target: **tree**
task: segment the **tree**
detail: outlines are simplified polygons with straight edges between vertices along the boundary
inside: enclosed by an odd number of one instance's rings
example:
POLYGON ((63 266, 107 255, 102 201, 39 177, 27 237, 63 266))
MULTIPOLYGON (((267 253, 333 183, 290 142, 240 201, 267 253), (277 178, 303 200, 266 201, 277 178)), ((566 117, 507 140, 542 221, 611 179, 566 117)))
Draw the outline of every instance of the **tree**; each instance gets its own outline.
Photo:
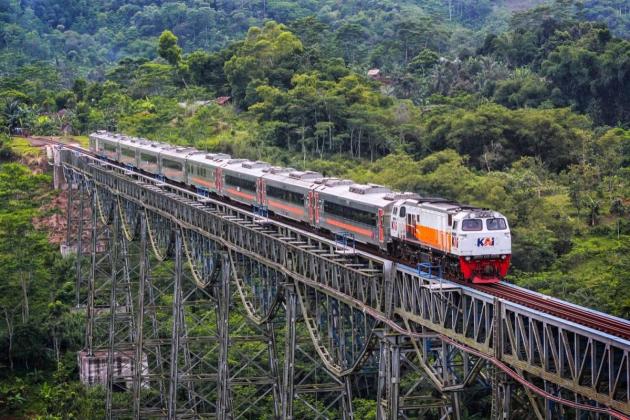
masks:
POLYGON ((162 32, 159 38, 158 49, 158 53, 160 57, 164 58, 167 62, 173 66, 177 66, 181 61, 181 48, 177 45, 178 39, 171 31, 167 30, 162 32))
POLYGON ((410 62, 407 67, 410 72, 417 73, 424 77, 428 71, 438 62, 439 58, 437 53, 429 49, 425 48, 418 53, 410 62))
POLYGON ((83 101, 84 99, 85 92, 87 88, 87 82, 83 79, 75 79, 72 89, 78 101, 83 101))
POLYGON ((269 20, 263 28, 251 27, 245 40, 238 48, 236 52, 225 64, 224 69, 226 77, 232 88, 232 96, 237 105, 245 108, 256 102, 255 92, 257 87, 266 83, 272 86, 288 88, 292 78, 300 63, 299 59, 303 51, 302 43, 297 37, 287 30, 285 26, 269 20))

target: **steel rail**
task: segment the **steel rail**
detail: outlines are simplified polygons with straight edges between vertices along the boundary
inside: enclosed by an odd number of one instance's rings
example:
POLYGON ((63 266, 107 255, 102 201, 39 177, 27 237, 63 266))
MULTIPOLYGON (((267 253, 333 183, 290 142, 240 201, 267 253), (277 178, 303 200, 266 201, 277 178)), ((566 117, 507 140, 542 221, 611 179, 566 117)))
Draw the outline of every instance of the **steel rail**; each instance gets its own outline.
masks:
POLYGON ((561 303, 561 301, 546 299, 537 294, 520 289, 512 288, 503 284, 497 284, 492 286, 482 285, 478 285, 472 286, 476 289, 500 298, 543 312, 620 337, 630 341, 630 322, 624 322, 616 318, 604 316, 598 314, 561 303))

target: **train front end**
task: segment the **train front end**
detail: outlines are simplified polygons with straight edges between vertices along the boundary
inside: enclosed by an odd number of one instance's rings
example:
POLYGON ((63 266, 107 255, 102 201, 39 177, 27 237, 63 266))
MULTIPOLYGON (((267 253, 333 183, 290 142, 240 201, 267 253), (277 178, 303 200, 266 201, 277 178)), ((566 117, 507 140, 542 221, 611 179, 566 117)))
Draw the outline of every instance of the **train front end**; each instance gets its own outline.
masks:
POLYGON ((461 273, 464 279, 473 283, 498 283, 507 275, 511 258, 511 235, 507 220, 502 214, 494 211, 470 211, 461 211, 454 219, 452 238, 452 253, 458 257, 461 273))

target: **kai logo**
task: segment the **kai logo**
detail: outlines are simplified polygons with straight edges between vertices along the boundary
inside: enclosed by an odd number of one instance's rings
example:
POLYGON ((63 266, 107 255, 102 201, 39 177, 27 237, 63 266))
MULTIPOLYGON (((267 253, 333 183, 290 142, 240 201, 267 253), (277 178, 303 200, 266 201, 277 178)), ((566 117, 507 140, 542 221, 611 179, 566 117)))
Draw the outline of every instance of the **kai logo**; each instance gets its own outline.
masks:
POLYGON ((494 246, 494 237, 486 237, 484 238, 478 238, 477 241, 477 247, 489 247, 494 246))

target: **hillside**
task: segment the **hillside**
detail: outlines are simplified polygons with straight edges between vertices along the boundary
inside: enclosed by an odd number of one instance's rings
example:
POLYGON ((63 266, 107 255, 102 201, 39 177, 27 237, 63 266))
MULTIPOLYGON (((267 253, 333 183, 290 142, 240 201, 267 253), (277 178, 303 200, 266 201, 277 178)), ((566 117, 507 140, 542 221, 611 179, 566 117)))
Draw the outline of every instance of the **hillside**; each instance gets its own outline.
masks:
MULTIPOLYGON (((139 0, 98 2, 58 0, 1 0, 0 7, 0 46, 4 59, 0 60, 0 70, 9 71, 26 63, 41 60, 55 63, 63 78, 69 79, 80 75, 98 79, 103 77, 109 66, 125 57, 156 58, 154 39, 164 30, 169 29, 177 35, 185 53, 196 50, 217 51, 242 38, 250 26, 261 26, 267 19, 287 24, 313 16, 334 33, 337 52, 342 52, 344 43, 350 43, 356 51, 351 63, 366 66, 381 65, 374 53, 404 41, 405 36, 413 34, 413 28, 405 35, 406 20, 426 21, 435 26, 431 33, 438 39, 434 41, 440 52, 473 47, 482 40, 482 33, 496 33, 506 29, 511 11, 522 11, 539 4, 541 0, 453 0, 448 2, 437 0, 371 1, 356 0, 339 2, 330 0, 315 2, 302 0, 294 2, 259 0, 237 2, 216 0, 146 1, 139 0)), ((573 7, 571 13, 578 14, 584 19, 605 22, 617 36, 628 37, 630 33, 630 6, 623 0, 586 0, 573 7)))
POLYGON ((80 418, 98 417, 99 392, 91 393, 77 385, 73 353, 81 344, 81 319, 73 311, 73 261, 62 259, 32 222, 50 216, 48 179, 19 164, 19 155, 33 152, 17 134, 83 136, 95 130, 106 129, 290 166, 460 201, 496 209, 507 216, 512 230, 513 260, 509 281, 630 319, 630 260, 630 11, 625 0, 600 0, 540 2, 534 0, 476 1, 295 1, 128 1, 0 0, 0 271, 2 275, 0 348, 2 370, 0 415, 63 415, 67 411, 80 418))

